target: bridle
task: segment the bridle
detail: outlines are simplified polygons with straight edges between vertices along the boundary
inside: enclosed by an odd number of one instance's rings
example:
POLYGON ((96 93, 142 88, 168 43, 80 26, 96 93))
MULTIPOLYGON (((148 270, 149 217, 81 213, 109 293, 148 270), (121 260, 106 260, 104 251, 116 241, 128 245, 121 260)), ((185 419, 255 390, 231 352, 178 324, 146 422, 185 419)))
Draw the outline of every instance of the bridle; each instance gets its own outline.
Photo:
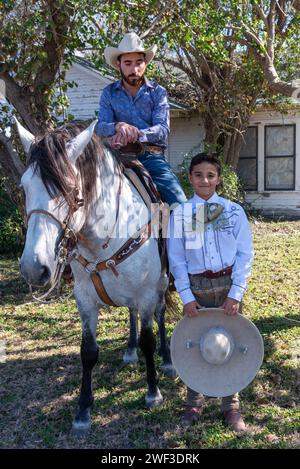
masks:
POLYGON ((43 209, 34 209, 30 211, 26 218, 26 224, 27 226, 32 215, 36 213, 45 215, 53 219, 60 227, 62 231, 60 237, 61 238, 56 249, 57 251, 57 263, 54 275, 53 285, 42 295, 38 297, 33 294, 31 285, 29 283, 29 287, 33 298, 37 301, 43 303, 50 303, 46 299, 53 291, 57 287, 59 287, 65 266, 70 263, 72 259, 73 249, 76 245, 78 239, 77 235, 71 227, 70 229, 70 221, 73 215, 78 209, 84 205, 83 199, 76 198, 71 210, 70 206, 66 217, 63 221, 59 220, 55 215, 48 211, 43 209))

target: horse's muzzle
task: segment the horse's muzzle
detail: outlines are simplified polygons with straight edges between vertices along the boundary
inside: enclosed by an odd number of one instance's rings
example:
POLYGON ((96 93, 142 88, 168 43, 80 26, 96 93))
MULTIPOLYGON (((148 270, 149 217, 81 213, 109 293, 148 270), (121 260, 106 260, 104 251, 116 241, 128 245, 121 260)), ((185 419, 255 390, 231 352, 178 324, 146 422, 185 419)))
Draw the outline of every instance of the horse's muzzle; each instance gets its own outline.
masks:
POLYGON ((29 264, 27 263, 21 258, 20 263, 20 271, 27 283, 33 286, 38 287, 45 287, 49 282, 51 278, 51 272, 50 268, 46 265, 42 265, 40 262, 36 261, 29 264))

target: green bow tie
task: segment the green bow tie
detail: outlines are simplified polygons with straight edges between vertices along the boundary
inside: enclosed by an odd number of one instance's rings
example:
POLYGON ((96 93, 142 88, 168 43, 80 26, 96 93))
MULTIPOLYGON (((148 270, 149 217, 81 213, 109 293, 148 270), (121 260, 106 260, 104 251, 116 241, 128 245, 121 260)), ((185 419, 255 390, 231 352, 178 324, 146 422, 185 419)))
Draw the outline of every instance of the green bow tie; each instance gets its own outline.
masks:
POLYGON ((223 205, 216 203, 207 203, 206 201, 206 203, 198 207, 198 210, 200 210, 200 213, 195 213, 192 218, 192 230, 195 231, 202 231, 203 223, 209 223, 218 218, 220 214, 224 211, 224 209, 223 205))
POLYGON ((224 208, 224 206, 220 204, 216 203, 205 203, 204 206, 204 223, 208 223, 214 220, 223 212, 224 208))

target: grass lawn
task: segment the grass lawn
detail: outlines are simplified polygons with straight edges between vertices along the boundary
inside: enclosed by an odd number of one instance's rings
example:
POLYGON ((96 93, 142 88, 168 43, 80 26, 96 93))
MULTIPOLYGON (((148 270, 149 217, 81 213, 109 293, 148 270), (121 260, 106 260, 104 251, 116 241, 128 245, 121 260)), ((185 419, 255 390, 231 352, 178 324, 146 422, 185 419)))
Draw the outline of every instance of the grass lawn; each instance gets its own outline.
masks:
MULTIPOLYGON (((0 447, 5 448, 300 448, 300 410, 299 406, 300 376, 300 221, 292 222, 260 222, 252 225, 255 241, 256 255, 249 287, 245 296, 244 312, 257 326, 263 335, 265 346, 265 359, 262 367, 253 383, 241 393, 242 410, 249 428, 244 435, 238 436, 225 427, 221 417, 218 400, 208 399, 201 420, 188 430, 180 422, 181 407, 185 399, 185 388, 178 377, 175 381, 160 375, 160 388, 165 399, 162 406, 150 412, 144 407, 145 383, 145 366, 142 358, 137 366, 123 366, 122 355, 127 343, 128 317, 126 308, 103 309, 99 315, 98 340, 100 347, 100 360, 94 371, 93 385, 95 394, 95 403, 92 411, 93 425, 89 436, 79 440, 70 435, 71 422, 77 406, 81 372, 80 355, 81 324, 74 300, 48 305, 32 304, 26 285, 19 275, 17 260, 0 257, 0 412, 1 416, 0 447)), ((170 334, 182 313, 179 309, 167 313, 167 327, 170 334)))

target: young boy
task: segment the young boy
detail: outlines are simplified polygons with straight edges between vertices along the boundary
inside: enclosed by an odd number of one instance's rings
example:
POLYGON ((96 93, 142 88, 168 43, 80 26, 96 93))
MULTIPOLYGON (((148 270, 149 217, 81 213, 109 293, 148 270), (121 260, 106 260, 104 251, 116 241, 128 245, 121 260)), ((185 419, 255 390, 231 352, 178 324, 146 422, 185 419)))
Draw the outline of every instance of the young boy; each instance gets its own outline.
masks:
MULTIPOLYGON (((218 196, 215 190, 221 181, 221 167, 218 158, 214 155, 201 153, 193 157, 189 171, 189 179, 194 191, 194 195, 191 199, 177 207, 171 216, 169 227, 168 252, 170 268, 175 280, 175 285, 184 305, 183 313, 192 318, 201 313, 200 308, 207 307, 219 307, 224 309, 225 314, 234 316, 241 311, 241 302, 246 286, 246 280, 250 273, 254 254, 250 226, 243 208, 236 203, 218 196)), ((245 431, 245 425, 239 410, 239 395, 235 395, 223 398, 221 407, 227 424, 236 431, 245 431)), ((187 395, 186 409, 183 415, 183 422, 189 424, 196 420, 201 413, 203 402, 203 396, 188 388, 187 395)))

